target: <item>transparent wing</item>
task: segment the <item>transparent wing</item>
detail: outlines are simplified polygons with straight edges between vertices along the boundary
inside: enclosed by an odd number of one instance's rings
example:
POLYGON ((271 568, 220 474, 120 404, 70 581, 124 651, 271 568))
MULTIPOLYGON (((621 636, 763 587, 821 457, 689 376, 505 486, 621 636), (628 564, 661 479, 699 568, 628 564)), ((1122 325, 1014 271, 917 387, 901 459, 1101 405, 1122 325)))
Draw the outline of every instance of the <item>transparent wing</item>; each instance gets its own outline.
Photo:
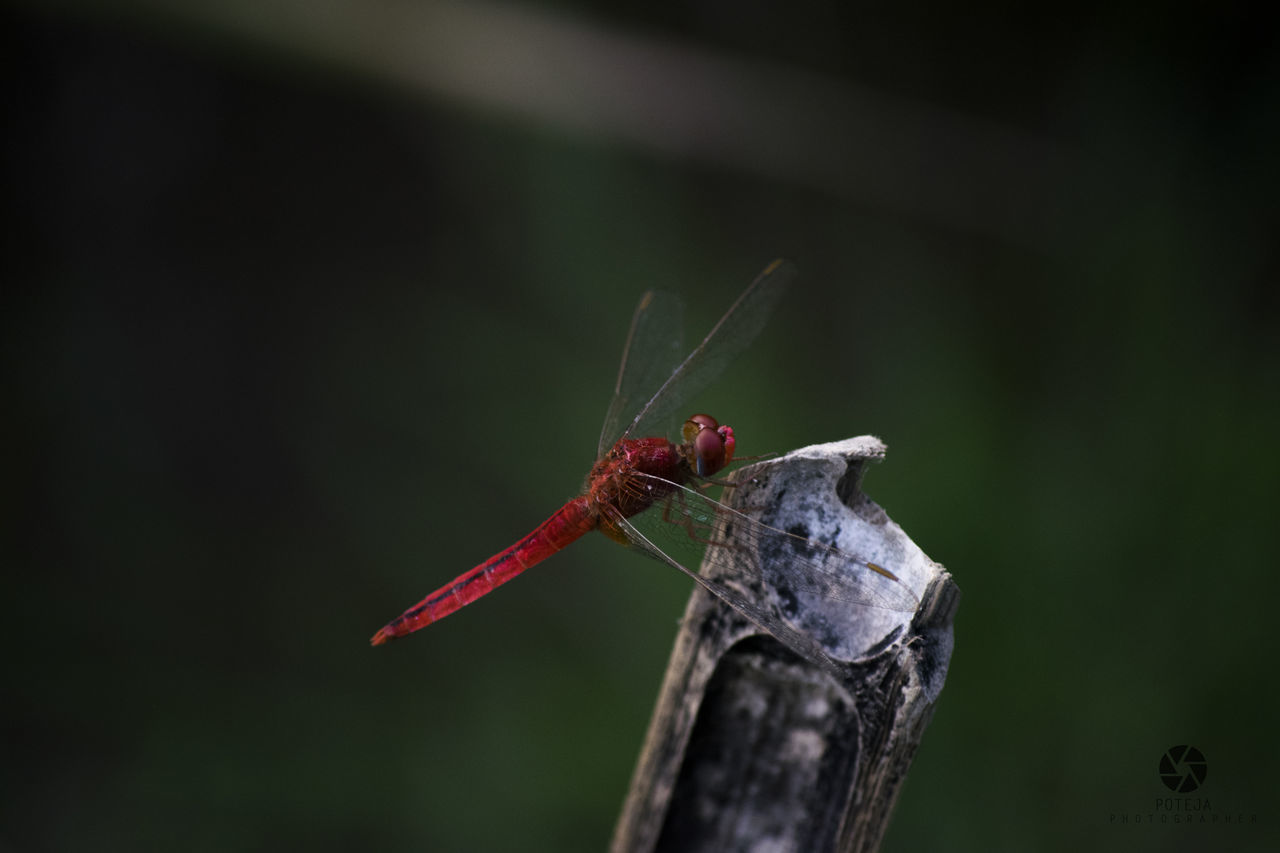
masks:
POLYGON ((623 430, 638 409, 642 407, 653 390, 661 386, 678 366, 683 355, 683 307, 679 298, 671 294, 651 290, 644 294, 636 307, 624 349, 613 396, 602 428, 597 458, 602 457, 622 435, 623 430))
POLYGON ((839 665, 834 662, 815 639, 792 628, 756 600, 716 578, 705 577, 670 556, 652 542, 633 524, 625 518, 616 518, 615 522, 627 533, 633 547, 653 558, 672 566, 690 577, 701 586, 804 658, 820 663, 839 674, 839 665))
POLYGON ((672 491, 668 497, 631 519, 612 519, 628 533, 634 546, 653 557, 674 566, 788 646, 813 659, 830 662, 818 643, 810 636, 790 626, 804 608, 796 596, 810 596, 817 600, 901 612, 913 612, 920 604, 913 592, 896 578, 862 558, 821 543, 767 526, 697 491, 660 478, 636 474, 653 481, 655 488, 672 491), (771 601, 760 590, 775 591, 781 601, 771 601))
POLYGON ((660 376, 667 349, 660 358, 636 354, 637 347, 654 345, 650 338, 658 326, 647 315, 657 309, 668 310, 667 306, 656 303, 647 309, 643 298, 634 319, 615 393, 601 438, 600 450, 601 456, 622 436, 669 435, 667 423, 685 403, 709 385, 737 355, 746 349, 763 328, 778 300, 798 271, 788 261, 776 260, 761 273, 734 303, 698 347, 670 372, 660 376), (644 393, 653 388, 657 389, 642 406, 635 410, 637 392, 644 393), (649 373, 645 378, 650 384, 630 378, 631 366, 649 373))

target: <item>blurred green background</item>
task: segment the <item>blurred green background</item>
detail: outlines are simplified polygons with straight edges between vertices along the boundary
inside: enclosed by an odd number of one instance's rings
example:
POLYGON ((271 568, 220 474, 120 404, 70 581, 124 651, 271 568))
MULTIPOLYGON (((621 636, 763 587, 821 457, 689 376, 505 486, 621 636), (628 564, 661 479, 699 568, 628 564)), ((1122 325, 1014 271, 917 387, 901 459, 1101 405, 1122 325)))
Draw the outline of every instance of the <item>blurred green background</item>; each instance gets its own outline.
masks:
POLYGON ((697 406, 734 425, 745 454, 876 433, 891 449, 865 488, 963 588, 952 671, 889 828, 885 850, 1263 850, 1275 841, 1275 516, 1280 426, 1277 261, 1280 60, 1275 31, 1247 6, 1183 16, 1077 3, 1043 19, 1017 5, 747 4, 707 1, 688 4, 58 3, 5 6, 5 292, 0 330, 5 386, 5 660, 0 850, 600 850, 606 845, 634 764, 690 583, 595 536, 413 640, 372 651, 367 637, 419 597, 517 538, 575 492, 591 461, 634 299, 650 286, 681 293, 695 340, 772 257, 792 257, 802 276, 762 337, 697 406), (1210 824, 1161 823, 1158 757, 1185 742, 1207 754, 1210 824))

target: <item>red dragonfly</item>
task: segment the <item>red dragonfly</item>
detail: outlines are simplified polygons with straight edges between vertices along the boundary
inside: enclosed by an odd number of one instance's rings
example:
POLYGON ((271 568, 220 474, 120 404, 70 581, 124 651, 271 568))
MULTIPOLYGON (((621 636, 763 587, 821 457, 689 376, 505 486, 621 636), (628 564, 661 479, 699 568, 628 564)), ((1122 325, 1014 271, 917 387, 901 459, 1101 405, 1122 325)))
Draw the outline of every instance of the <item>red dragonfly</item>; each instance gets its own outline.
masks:
POLYGON ((441 587, 379 630, 370 641, 376 646, 417 631, 485 595, 595 529, 681 571, 770 634, 805 657, 831 662, 815 641, 792 627, 775 609, 748 593, 761 574, 760 554, 785 555, 787 585, 828 599, 900 611, 913 611, 919 602, 889 570, 831 547, 765 525, 706 496, 712 477, 733 460, 736 446, 735 430, 704 413, 684 420, 679 445, 663 437, 635 437, 666 426, 682 402, 703 389, 756 337, 796 270, 779 259, 766 268, 729 309, 699 346, 673 369, 678 355, 679 301, 653 290, 643 296, 634 314, 615 390, 601 435, 598 456, 581 495, 569 501, 524 538, 441 587), (715 530, 733 524, 734 545, 713 545, 715 530), (709 576, 698 573, 699 561, 716 569, 709 576), (641 405, 641 394, 657 388, 641 405))

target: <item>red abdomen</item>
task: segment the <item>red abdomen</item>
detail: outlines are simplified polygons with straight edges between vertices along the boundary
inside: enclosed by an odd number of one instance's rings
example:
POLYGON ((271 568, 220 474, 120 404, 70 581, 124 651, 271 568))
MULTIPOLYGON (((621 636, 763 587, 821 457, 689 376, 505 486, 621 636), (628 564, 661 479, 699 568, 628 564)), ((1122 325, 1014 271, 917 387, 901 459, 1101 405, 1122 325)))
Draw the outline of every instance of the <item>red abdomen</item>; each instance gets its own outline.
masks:
POLYGON ((371 640, 372 645, 380 645, 390 640, 413 632, 444 617, 477 599, 563 548, 597 526, 597 516, 586 497, 579 497, 569 502, 526 537, 437 590, 380 630, 371 640))

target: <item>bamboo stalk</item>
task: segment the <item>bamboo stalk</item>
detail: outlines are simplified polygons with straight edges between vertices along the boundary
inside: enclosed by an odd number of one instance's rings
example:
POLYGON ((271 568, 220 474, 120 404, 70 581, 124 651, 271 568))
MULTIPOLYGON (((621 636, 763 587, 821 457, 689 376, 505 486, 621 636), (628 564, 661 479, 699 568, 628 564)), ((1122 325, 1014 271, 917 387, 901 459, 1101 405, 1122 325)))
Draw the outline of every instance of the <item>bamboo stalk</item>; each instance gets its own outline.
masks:
POLYGON ((944 683, 953 643, 952 623, 960 594, 947 571, 932 561, 859 488, 867 463, 883 458, 885 445, 870 436, 805 449, 735 471, 736 488, 726 489, 725 502, 779 529, 797 532, 888 568, 921 602, 911 613, 830 601, 808 601, 785 587, 785 568, 752 594, 788 604, 793 626, 822 645, 826 661, 789 648, 699 588, 691 597, 611 847, 617 853, 708 850, 869 851, 879 847, 894 803, 944 683))

